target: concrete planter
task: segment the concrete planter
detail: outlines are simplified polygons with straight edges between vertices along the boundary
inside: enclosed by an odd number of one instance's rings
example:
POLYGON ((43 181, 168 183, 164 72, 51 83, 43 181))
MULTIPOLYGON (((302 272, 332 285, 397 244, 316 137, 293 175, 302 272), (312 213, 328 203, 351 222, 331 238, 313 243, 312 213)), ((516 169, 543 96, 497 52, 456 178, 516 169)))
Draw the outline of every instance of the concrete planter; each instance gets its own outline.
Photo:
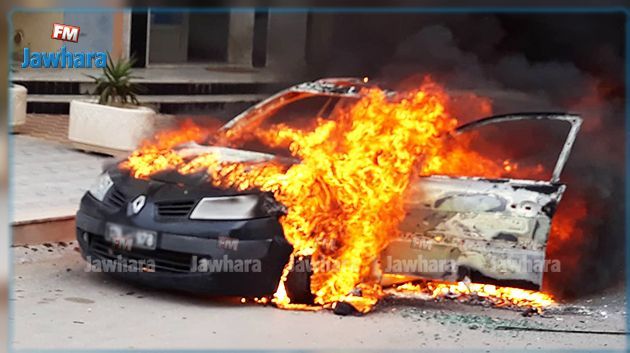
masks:
POLYGON ((98 104, 94 101, 74 100, 70 104, 70 113, 68 138, 80 149, 115 155, 122 152, 126 152, 134 150, 142 140, 150 136, 153 130, 156 112, 146 107, 138 107, 124 108, 98 104))
POLYGON ((19 85, 12 84, 9 88, 10 110, 10 127, 17 127, 23 125, 26 121, 27 97, 27 91, 26 87, 19 85))

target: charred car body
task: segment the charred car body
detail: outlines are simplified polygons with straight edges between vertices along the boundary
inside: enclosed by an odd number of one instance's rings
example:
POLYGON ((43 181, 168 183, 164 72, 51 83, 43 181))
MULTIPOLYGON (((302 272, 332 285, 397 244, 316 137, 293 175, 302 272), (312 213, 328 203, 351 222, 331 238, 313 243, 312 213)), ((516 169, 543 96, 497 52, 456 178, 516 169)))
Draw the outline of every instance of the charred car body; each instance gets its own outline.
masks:
MULTIPOLYGON (((261 296, 273 294, 292 251, 278 220, 284 211, 271 194, 253 190, 248 192, 217 188, 207 181, 207 175, 182 175, 173 170, 157 173, 146 179, 137 179, 115 165, 105 170, 94 187, 83 196, 76 220, 77 237, 83 256, 89 261, 106 261, 126 265, 111 272, 117 275, 147 285, 192 292, 222 295, 261 296), (139 268, 127 270, 130 261, 139 264, 139 268)), ((575 115, 556 113, 531 113, 490 117, 460 126, 455 132, 464 133, 486 125, 518 121, 559 121, 568 123, 570 127, 549 181, 539 181, 469 177, 423 176, 413 187, 407 199, 407 215, 401 226, 401 237, 392 241, 382 253, 380 262, 382 284, 391 283, 393 278, 458 279, 474 273, 489 281, 502 281, 518 287, 539 288, 542 282, 543 269, 539 266, 523 268, 523 262, 538 263, 543 261, 553 215, 565 189, 559 178, 581 124, 581 119, 575 115), (395 266, 419 258, 449 262, 450 266, 436 270, 410 266, 395 266)), ((269 124, 293 122, 292 110, 310 110, 323 117, 359 98, 363 82, 353 79, 328 79, 296 85, 265 100, 242 113, 225 125, 222 129, 257 129, 269 124)), ((254 162, 283 157, 289 163, 300 163, 283 151, 262 150, 257 146, 236 149, 190 143, 180 147, 181 153, 190 156, 213 151, 221 160, 254 162)), ((302 288, 309 281, 291 276, 302 288)))

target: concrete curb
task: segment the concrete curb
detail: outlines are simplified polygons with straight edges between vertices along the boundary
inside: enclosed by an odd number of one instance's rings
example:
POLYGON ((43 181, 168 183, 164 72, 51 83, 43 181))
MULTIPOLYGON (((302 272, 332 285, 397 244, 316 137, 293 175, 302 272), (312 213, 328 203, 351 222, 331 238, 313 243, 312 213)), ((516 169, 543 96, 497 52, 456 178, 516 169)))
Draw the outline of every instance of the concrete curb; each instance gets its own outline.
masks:
POLYGON ((75 216, 63 217, 40 220, 28 222, 12 223, 12 246, 31 245, 43 244, 49 242, 70 241, 75 239, 75 216))

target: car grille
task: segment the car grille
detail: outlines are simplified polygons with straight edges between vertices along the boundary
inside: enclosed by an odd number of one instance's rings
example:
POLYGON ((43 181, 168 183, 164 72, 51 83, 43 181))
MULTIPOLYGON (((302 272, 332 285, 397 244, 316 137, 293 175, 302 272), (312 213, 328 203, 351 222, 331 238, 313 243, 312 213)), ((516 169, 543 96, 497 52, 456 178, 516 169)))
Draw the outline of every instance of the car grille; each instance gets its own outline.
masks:
POLYGON ((157 215, 163 217, 186 217, 190 213, 193 208, 195 204, 195 200, 183 200, 179 201, 168 201, 160 202, 156 203, 157 209, 157 215))
POLYGON ((123 206, 126 200, 126 197, 124 193, 115 187, 112 187, 111 191, 109 192, 104 201, 105 204, 112 207, 119 208, 123 206))
POLYGON ((153 261, 155 265, 155 272, 188 273, 191 271, 192 255, 188 254, 159 249, 153 250, 134 249, 129 251, 114 248, 111 243, 105 241, 103 237, 94 234, 90 234, 90 242, 89 246, 93 254, 103 259, 114 261, 118 260, 118 255, 124 259, 129 260, 136 260, 153 261))

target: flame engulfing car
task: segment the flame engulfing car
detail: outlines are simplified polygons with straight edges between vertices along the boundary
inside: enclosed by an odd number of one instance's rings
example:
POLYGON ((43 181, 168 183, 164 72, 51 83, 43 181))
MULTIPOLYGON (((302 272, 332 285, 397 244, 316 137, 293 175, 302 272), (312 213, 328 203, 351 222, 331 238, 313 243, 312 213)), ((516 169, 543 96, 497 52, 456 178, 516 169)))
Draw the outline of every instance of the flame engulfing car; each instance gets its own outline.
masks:
MULTIPOLYGON (((115 264, 109 267, 116 275, 149 285, 178 290, 221 295, 266 296, 275 293, 292 250, 278 219, 287 211, 268 191, 219 188, 208 182, 208 173, 183 174, 176 170, 167 169, 137 179, 129 171, 116 165, 105 170, 94 187, 84 195, 76 218, 77 236, 83 256, 90 262, 115 264)), ((543 261, 552 218, 565 188, 559 178, 581 124, 579 116, 557 113, 531 113, 489 117, 460 126, 451 136, 462 135, 486 126, 498 126, 520 121, 559 121, 568 123, 569 129, 549 181, 432 175, 419 177, 406 196, 406 215, 400 226, 401 236, 391 241, 381 254, 375 275, 382 284, 419 278, 450 280, 471 276, 485 282, 497 281, 519 287, 540 288, 545 267, 543 261)), ((309 125, 314 116, 324 119, 353 104, 361 97, 364 83, 353 79, 327 79, 293 86, 248 109, 222 127, 223 132, 243 133, 281 124, 301 128, 309 125)), ((301 163, 286 148, 265 146, 252 141, 242 143, 238 149, 226 147, 219 140, 203 144, 185 143, 175 148, 178 156, 189 159, 211 153, 222 161, 255 163, 273 160, 290 165, 301 163)), ((287 293, 298 301, 309 301, 309 271, 298 273, 294 270, 287 278, 287 293)))

